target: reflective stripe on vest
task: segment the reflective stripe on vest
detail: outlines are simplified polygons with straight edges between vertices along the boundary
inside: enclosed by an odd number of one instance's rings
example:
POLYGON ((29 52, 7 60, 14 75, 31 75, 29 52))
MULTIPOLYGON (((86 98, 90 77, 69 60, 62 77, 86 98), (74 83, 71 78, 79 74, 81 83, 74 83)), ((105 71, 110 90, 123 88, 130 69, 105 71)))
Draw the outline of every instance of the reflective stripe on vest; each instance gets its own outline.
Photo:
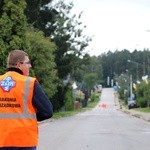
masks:
POLYGON ((19 118, 17 119, 21 118, 24 119, 22 118, 31 119, 35 119, 36 118, 36 114, 32 114, 28 113, 28 96, 30 88, 29 89, 30 83, 30 81, 31 77, 27 77, 25 84, 24 94, 24 98, 22 99, 24 99, 23 104, 23 113, 19 114, 9 113, 0 113, 0 118, 4 118, 8 119, 11 118, 9 119, 19 118))

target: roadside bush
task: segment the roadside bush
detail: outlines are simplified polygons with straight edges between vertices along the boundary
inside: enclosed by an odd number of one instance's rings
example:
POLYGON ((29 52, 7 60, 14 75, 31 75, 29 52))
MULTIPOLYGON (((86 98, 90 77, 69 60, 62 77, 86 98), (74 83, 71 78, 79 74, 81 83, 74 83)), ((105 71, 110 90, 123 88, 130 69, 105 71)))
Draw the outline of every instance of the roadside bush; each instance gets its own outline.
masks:
POLYGON ((74 103, 73 94, 72 90, 73 90, 71 86, 68 86, 68 87, 65 97, 65 111, 70 111, 74 109, 74 103))
POLYGON ((97 95, 96 92, 94 92, 92 93, 90 99, 91 97, 91 102, 93 102, 97 99, 97 95))
POLYGON ((84 100, 85 96, 85 95, 81 90, 77 90, 76 93, 76 100, 80 102, 82 102, 84 100))
POLYGON ((128 97, 127 96, 124 92, 123 89, 121 89, 118 91, 119 97, 119 99, 123 101, 124 104, 127 104, 128 97))
POLYGON ((137 104, 139 107, 143 107, 142 108, 147 106, 147 99, 146 99, 143 97, 139 97, 137 100, 137 104))
POLYGON ((121 89, 121 87, 118 91, 119 95, 119 99, 122 99, 123 100, 125 96, 124 93, 124 89, 121 89))
POLYGON ((150 88, 149 90, 150 83, 147 83, 143 81, 143 83, 142 81, 139 85, 138 83, 136 91, 137 97, 137 105, 140 107, 147 107, 148 101, 150 98, 150 88))

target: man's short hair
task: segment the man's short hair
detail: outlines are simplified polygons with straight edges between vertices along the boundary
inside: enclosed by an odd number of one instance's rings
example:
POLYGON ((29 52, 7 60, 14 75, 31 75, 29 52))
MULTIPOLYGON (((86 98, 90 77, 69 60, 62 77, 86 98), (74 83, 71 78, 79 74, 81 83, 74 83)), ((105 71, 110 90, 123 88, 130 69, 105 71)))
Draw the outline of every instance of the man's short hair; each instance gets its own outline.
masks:
POLYGON ((11 51, 10 51, 8 56, 7 59, 7 67, 15 67, 18 62, 23 62, 25 60, 25 56, 28 56, 28 54, 22 50, 13 50, 11 51))

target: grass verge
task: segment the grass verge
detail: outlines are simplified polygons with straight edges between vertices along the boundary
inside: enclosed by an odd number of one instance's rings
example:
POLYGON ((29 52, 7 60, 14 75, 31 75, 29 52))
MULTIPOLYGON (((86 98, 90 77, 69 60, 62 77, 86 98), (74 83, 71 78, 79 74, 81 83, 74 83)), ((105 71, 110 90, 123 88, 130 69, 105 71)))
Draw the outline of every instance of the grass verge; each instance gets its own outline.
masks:
POLYGON ((87 106, 82 108, 76 109, 78 110, 66 111, 54 112, 53 117, 53 119, 58 119, 64 117, 75 115, 75 114, 87 111, 87 110, 91 110, 93 108, 98 104, 99 100, 99 94, 96 99, 92 102, 88 102, 87 106))
POLYGON ((150 107, 145 107, 147 108, 136 108, 137 112, 138 111, 149 113, 150 111, 150 107))

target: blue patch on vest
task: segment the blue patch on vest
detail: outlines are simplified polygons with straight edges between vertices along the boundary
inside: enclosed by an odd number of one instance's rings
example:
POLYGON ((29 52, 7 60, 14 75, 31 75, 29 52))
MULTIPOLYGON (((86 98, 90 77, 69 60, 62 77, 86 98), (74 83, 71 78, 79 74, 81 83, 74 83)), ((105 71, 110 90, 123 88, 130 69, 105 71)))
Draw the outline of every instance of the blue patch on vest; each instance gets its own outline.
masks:
POLYGON ((16 82, 11 78, 13 77, 7 76, 6 78, 0 81, 0 85, 3 90, 7 92, 11 90, 15 85, 16 82))

